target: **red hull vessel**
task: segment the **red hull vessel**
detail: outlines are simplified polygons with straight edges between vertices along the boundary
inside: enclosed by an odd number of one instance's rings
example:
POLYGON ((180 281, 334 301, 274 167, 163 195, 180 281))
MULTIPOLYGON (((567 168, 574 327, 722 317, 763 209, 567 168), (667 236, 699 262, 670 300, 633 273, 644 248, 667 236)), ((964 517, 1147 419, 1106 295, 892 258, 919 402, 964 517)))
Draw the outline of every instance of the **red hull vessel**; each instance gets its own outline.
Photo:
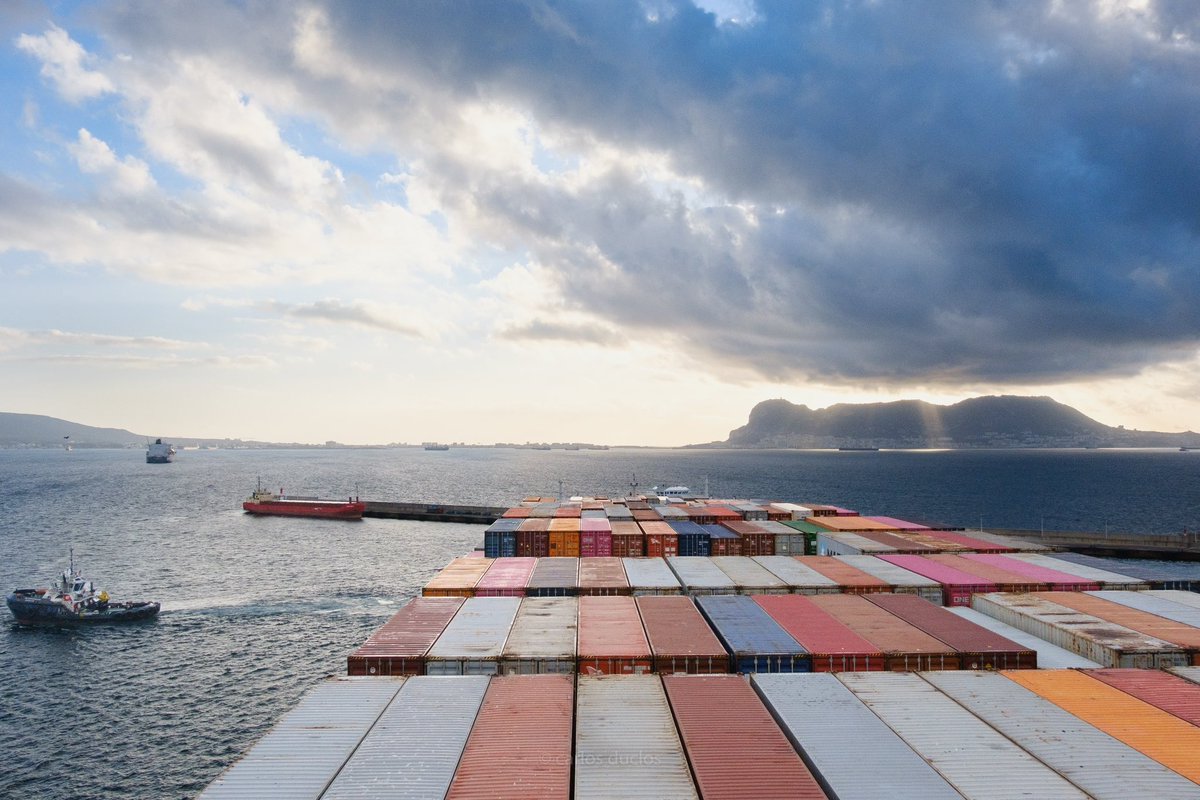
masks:
POLYGON ((259 488, 243 504, 244 511, 254 514, 310 517, 340 519, 362 519, 366 504, 356 498, 348 501, 324 500, 312 498, 292 498, 266 491, 259 488))

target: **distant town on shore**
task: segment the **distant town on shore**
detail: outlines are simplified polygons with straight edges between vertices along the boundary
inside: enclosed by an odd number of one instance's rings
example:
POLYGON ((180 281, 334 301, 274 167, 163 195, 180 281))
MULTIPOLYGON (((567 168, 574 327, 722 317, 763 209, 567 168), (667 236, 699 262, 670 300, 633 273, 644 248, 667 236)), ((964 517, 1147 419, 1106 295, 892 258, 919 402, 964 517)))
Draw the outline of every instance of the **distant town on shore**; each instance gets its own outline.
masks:
MULTIPOLYGON (((986 396, 944 406, 916 400, 866 404, 839 404, 816 410, 781 399, 762 401, 752 409, 747 424, 732 430, 726 440, 684 446, 693 449, 915 449, 1161 447, 1200 448, 1200 433, 1143 431, 1105 425, 1048 397, 986 396)), ((124 429, 96 427, 43 415, 0 412, 0 448, 141 448, 160 435, 137 434, 124 429)), ((438 449, 476 447, 543 450, 606 450, 610 447, 638 447, 634 444, 612 445, 583 442, 498 442, 493 444, 392 442, 384 444, 304 443, 182 436, 162 436, 177 447, 188 449, 373 448, 415 448, 438 449)))

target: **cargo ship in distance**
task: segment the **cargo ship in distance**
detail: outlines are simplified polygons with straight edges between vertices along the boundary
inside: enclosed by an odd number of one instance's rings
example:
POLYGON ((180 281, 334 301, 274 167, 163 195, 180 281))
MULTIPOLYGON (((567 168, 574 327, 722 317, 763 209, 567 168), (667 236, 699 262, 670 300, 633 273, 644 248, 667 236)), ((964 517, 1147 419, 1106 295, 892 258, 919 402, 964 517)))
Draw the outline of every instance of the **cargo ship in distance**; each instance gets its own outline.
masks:
POLYGON ((148 445, 146 459, 147 464, 153 464, 170 463, 177 452, 172 445, 164 443, 161 438, 157 438, 153 444, 148 445))
POLYGON ((361 520, 367 504, 357 498, 350 498, 346 501, 321 499, 313 497, 289 496, 284 495, 282 489, 278 494, 262 488, 261 481, 255 491, 243 504, 244 511, 250 514, 309 517, 352 520, 361 520))

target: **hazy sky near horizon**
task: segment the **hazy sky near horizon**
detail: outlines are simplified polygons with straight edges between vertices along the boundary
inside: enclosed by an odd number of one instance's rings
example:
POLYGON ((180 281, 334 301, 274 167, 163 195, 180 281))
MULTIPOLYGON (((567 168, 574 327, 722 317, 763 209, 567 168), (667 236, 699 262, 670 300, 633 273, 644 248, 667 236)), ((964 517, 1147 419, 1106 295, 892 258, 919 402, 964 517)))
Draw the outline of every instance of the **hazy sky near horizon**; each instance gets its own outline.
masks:
POLYGON ((10 1, 0 10, 0 408, 146 433, 311 442, 554 441, 676 445, 724 438, 758 401, 779 396, 810 406, 914 398, 946 403, 981 394, 1046 394, 1108 424, 1156 430, 1200 429, 1200 8, 1191 0, 841 1, 384 2, 250 0, 10 1))

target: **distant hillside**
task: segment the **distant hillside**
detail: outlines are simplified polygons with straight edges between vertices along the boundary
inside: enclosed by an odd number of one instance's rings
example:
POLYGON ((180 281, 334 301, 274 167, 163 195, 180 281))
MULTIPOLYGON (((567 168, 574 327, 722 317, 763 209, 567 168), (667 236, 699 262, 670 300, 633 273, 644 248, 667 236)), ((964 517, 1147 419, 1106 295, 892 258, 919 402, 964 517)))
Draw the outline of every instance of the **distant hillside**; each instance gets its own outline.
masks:
POLYGON ((946 407, 916 400, 868 404, 838 404, 817 411, 782 399, 765 401, 753 407, 747 424, 730 432, 728 440, 701 446, 759 448, 828 448, 853 447, 904 448, 1040 447, 1128 447, 1200 446, 1200 434, 1149 432, 1110 427, 1048 397, 990 396, 969 399, 946 407))
POLYGON ((0 447, 62 447, 68 436, 75 447, 121 447, 146 444, 147 437, 122 429, 94 427, 41 415, 0 412, 0 447))

